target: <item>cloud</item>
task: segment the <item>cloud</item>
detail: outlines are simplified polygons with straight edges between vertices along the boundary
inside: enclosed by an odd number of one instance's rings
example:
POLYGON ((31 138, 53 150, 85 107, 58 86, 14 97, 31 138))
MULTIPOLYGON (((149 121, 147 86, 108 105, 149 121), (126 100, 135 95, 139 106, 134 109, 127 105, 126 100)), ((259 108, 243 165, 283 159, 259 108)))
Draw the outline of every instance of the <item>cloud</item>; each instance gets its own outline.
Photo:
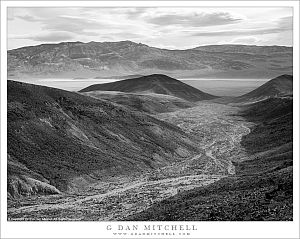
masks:
POLYGON ((197 32, 190 34, 193 36, 204 36, 208 37, 227 36, 244 36, 259 35, 263 35, 270 34, 279 33, 283 31, 286 31, 286 29, 274 28, 268 28, 266 29, 261 29, 243 30, 237 30, 219 31, 201 32, 197 32))
POLYGON ((119 38, 128 39, 137 39, 142 37, 144 36, 136 33, 126 32, 118 32, 116 33, 111 33, 112 36, 115 36, 119 38))
POLYGON ((292 41, 293 18, 291 8, 254 8, 194 7, 196 8, 178 7, 56 7, 20 8, 8 8, 8 31, 11 41, 10 45, 14 48, 39 42, 80 41, 84 42, 95 41, 111 41, 130 40, 154 46, 164 46, 170 48, 189 48, 196 45, 238 42, 253 44, 268 40, 266 44, 278 44, 289 45, 292 41))
POLYGON ((11 39, 24 39, 31 40, 39 42, 57 42, 70 40, 74 38, 75 37, 71 34, 67 32, 46 32, 48 33, 43 33, 32 35, 11 36, 8 37, 11 39))
POLYGON ((41 20, 39 19, 38 19, 32 16, 28 15, 23 15, 25 16, 18 16, 16 17, 25 21, 32 22, 37 22, 41 20))
POLYGON ((221 25, 231 24, 239 22, 243 19, 237 18, 226 12, 215 12, 213 13, 197 13, 181 15, 179 14, 166 14, 149 18, 147 20, 148 22, 153 24, 162 26, 175 25, 189 27, 201 27, 221 25))
POLYGON ((99 35, 94 32, 90 31, 93 30, 99 30, 103 27, 108 25, 106 25, 94 20, 91 20, 82 18, 67 16, 60 16, 56 18, 51 20, 44 20, 42 21, 43 25, 42 29, 46 30, 55 31, 62 31, 74 33, 79 34, 83 34, 91 36, 94 36, 99 35))
POLYGON ((12 21, 15 20, 14 12, 14 8, 8 7, 7 10, 7 19, 8 21, 12 21))
MULTIPOLYGON (((256 37, 252 36, 248 36, 244 37, 241 37, 234 39, 231 41, 230 42, 230 43, 241 44, 257 44, 261 42, 261 40, 256 37)), ((228 43, 227 41, 226 43, 228 43)))
MULTIPOLYGON (((83 34, 89 36, 95 36, 99 35, 93 31, 98 30, 99 30, 104 27, 107 27, 108 25, 92 19, 78 17, 65 15, 58 15, 54 14, 52 17, 46 16, 48 17, 43 17, 40 15, 37 17, 33 15, 26 15, 20 16, 22 15, 16 16, 19 18, 25 21, 30 22, 37 22, 41 24, 42 26, 42 30, 57 31, 61 31, 73 33, 78 34, 83 34)), ((33 12, 36 13, 36 11, 33 12)))
POLYGON ((150 8, 145 8, 142 7, 138 8, 131 8, 127 9, 125 13, 129 19, 135 19, 141 16, 151 10, 150 8))
POLYGON ((289 16, 287 17, 283 17, 278 20, 277 25, 278 23, 278 28, 284 29, 287 30, 293 30, 293 16, 289 16))
POLYGON ((293 17, 285 17, 279 19, 275 21, 274 27, 256 29, 258 28, 252 29, 240 29, 236 30, 216 31, 204 31, 200 32, 190 31, 192 37, 193 36, 212 37, 216 37, 221 36, 219 37, 228 36, 245 36, 260 35, 264 35, 278 33, 289 31, 293 30, 293 17))
POLYGON ((73 39, 73 36, 71 34, 64 32, 49 32, 51 33, 42 34, 34 36, 27 38, 36 41, 40 41, 40 42, 44 41, 55 42, 64 41, 73 39))

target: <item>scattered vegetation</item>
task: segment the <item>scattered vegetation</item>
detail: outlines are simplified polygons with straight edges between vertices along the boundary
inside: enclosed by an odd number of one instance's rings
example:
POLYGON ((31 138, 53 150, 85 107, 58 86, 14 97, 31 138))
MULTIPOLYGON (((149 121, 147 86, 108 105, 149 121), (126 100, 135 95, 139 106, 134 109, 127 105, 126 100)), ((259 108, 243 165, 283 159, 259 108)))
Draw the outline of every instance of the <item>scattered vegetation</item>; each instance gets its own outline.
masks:
POLYGON ((250 160, 235 163, 236 171, 236 175, 224 178, 217 182, 207 186, 180 193, 173 197, 157 203, 148 209, 142 212, 127 218, 127 220, 179 221, 186 220, 219 220, 237 221, 254 220, 293 220, 293 174, 292 119, 292 99, 288 99, 272 98, 243 108, 242 115, 256 124, 248 135, 243 136, 241 143, 249 154, 250 160))

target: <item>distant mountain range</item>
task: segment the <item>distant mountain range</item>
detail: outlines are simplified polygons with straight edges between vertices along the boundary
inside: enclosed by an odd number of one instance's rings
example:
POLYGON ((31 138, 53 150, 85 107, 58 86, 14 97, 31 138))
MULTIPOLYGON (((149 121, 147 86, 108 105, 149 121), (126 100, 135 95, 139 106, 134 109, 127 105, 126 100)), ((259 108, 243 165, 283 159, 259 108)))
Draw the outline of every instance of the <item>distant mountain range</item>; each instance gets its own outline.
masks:
POLYGON ((168 95, 177 97, 189 101, 194 102, 202 100, 207 100, 212 99, 217 97, 201 91, 195 88, 180 81, 165 75, 159 74, 154 74, 152 75, 146 76, 130 79, 123 80, 115 82, 103 84, 98 84, 92 85, 81 90, 79 92, 102 91, 117 91, 131 93, 152 93, 168 95))
POLYGON ((172 77, 181 78, 201 77, 214 78, 272 78, 282 74, 292 74, 293 64, 293 48, 281 46, 259 46, 237 45, 218 45, 202 46, 191 49, 183 50, 170 50, 151 47, 144 44, 127 41, 121 41, 119 42, 91 42, 87 43, 77 42, 64 42, 57 44, 44 44, 36 46, 24 47, 8 51, 8 77, 13 79, 26 78, 132 78, 127 76, 133 75, 166 74, 172 77))

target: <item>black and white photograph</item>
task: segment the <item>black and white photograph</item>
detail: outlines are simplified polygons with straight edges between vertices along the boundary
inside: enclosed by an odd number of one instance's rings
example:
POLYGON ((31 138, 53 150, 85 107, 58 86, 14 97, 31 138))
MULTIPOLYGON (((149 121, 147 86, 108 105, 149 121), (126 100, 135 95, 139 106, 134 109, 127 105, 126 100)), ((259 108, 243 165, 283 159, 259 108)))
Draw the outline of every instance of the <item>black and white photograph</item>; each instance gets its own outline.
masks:
POLYGON ((12 227, 14 223, 59 223, 68 222, 105 223, 107 232, 113 231, 113 236, 133 237, 140 223, 144 223, 142 230, 157 234, 142 236, 166 238, 201 236, 201 222, 298 222, 299 187, 295 192, 295 180, 299 175, 299 142, 295 141, 299 133, 298 103, 299 97, 299 62, 295 62, 295 46, 299 51, 299 25, 294 26, 297 12, 293 6, 275 4, 251 6, 218 4, 206 5, 193 4, 177 6, 175 2, 166 5, 126 4, 77 4, 60 5, 54 1, 49 6, 24 2, 4 7, 6 27, 5 46, 5 60, 1 54, 2 67, 1 92, 1 124, 1 151, 1 168, 5 166, 5 176, 1 172, 1 181, 5 179, 5 189, 1 186, 1 195, 5 201, 4 218, 12 227), (144 222, 160 222, 150 227, 144 222), (5 121, 5 132, 2 126, 5 121))

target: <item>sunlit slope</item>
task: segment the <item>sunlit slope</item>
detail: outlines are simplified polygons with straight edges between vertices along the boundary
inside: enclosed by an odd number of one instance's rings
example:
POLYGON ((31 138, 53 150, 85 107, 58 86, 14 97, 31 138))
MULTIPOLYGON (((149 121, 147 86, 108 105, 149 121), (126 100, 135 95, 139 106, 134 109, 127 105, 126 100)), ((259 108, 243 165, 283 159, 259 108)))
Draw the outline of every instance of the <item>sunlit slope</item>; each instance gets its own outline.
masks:
POLYGON ((293 94, 293 76, 291 75, 282 75, 272 79, 256 89, 246 94, 236 98, 237 101, 246 101, 244 100, 252 101, 256 101, 272 97, 281 97, 288 96, 293 94))
POLYGON ((107 91, 91 91, 87 92, 82 93, 82 94, 101 99, 112 101, 112 102, 126 106, 134 110, 140 111, 152 114, 170 112, 180 109, 192 107, 196 104, 177 97, 166 95, 151 93, 142 94, 134 93, 130 93, 107 91))

